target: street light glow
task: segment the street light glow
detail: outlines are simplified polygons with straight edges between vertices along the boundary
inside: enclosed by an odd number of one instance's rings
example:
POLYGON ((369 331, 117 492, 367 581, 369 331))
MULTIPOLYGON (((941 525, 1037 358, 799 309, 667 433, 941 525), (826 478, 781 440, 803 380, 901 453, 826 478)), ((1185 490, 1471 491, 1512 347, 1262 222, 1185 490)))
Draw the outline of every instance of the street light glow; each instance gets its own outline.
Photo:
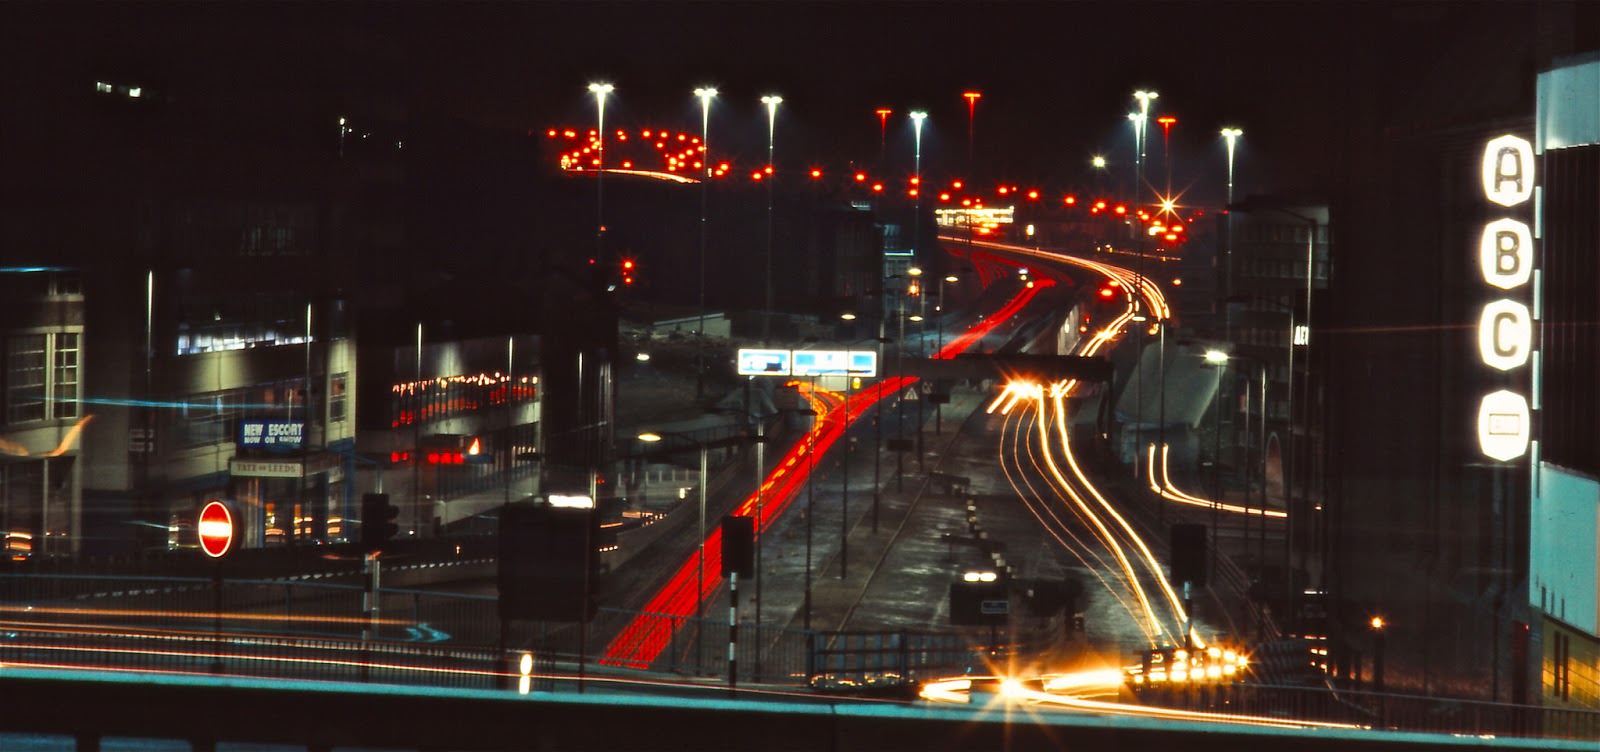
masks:
POLYGON ((1229 358, 1228 354, 1223 351, 1215 349, 1209 349, 1205 351, 1204 358, 1208 363, 1219 364, 1226 363, 1229 358))
POLYGON ((652 443, 661 441, 663 437, 660 434, 652 432, 646 432, 638 435, 637 438, 642 441, 652 443))

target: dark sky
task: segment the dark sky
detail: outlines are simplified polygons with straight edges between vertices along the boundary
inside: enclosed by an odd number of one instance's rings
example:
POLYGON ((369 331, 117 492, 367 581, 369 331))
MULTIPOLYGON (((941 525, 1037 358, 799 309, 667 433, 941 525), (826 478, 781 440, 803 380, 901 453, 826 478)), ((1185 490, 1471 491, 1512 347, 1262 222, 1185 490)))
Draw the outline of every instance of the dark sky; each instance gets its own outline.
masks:
POLYGON ((1160 91, 1157 109, 1180 119, 1173 131, 1173 156, 1222 162, 1218 128, 1237 124, 1262 145, 1296 145, 1320 125, 1306 106, 1284 104, 1336 83, 1347 48, 1341 30, 1350 12, 1381 11, 1377 6, 1292 3, 1089 2, 708 2, 700 3, 551 3, 428 7, 419 42, 430 46, 423 88, 487 123, 592 124, 594 106, 584 87, 591 80, 608 80, 618 88, 607 106, 607 121, 698 126, 698 106, 689 92, 698 85, 714 84, 722 93, 713 116, 713 139, 761 148, 766 119, 757 99, 769 91, 783 95, 779 128, 790 155, 828 163, 877 157, 877 107, 893 108, 888 151, 909 163, 913 146, 905 111, 921 107, 930 113, 923 137, 924 170, 959 169, 965 161, 967 110, 963 90, 979 89, 974 152, 999 175, 1020 179, 1076 179, 1097 151, 1130 170, 1132 91, 1143 87, 1160 91))
MULTIPOLYGON (((1439 51, 1462 44, 1461 23, 1497 30, 1529 13, 1530 4, 1445 2, 901 2, 854 0, 846 2, 103 3, 3 4, 0 19, 18 39, 70 35, 158 53, 171 46, 178 65, 227 71, 223 58, 250 58, 244 68, 281 67, 300 80, 348 76, 346 61, 377 50, 394 64, 393 76, 375 73, 378 84, 404 90, 411 116, 441 115, 515 134, 556 125, 588 126, 595 108, 585 85, 603 78, 618 87, 607 105, 608 126, 699 128, 699 108, 690 91, 708 83, 722 90, 711 119, 716 148, 763 162, 767 119, 757 98, 769 92, 783 95, 777 138, 780 164, 800 161, 836 167, 878 158, 878 107, 892 108, 887 151, 890 167, 909 174, 913 148, 907 110, 921 107, 930 113, 922 143, 924 173, 966 173, 967 110, 963 90, 979 89, 974 150, 981 174, 1044 186, 1087 182, 1089 157, 1104 152, 1122 180, 1131 180, 1133 90, 1159 90, 1156 113, 1178 116, 1171 143, 1176 183, 1215 201, 1226 171, 1219 127, 1232 124, 1245 130, 1236 165, 1240 192, 1296 188, 1329 169, 1349 104, 1366 99, 1377 77, 1420 75, 1415 87, 1427 91, 1429 68, 1449 68, 1439 51)), ((1404 95, 1405 83, 1381 85, 1369 98, 1404 95)), ((1150 160, 1159 161, 1159 127, 1151 125, 1150 160)), ((1446 100, 1471 101, 1471 92, 1435 91, 1446 100)), ((1509 44, 1525 44, 1513 30, 1509 44)))

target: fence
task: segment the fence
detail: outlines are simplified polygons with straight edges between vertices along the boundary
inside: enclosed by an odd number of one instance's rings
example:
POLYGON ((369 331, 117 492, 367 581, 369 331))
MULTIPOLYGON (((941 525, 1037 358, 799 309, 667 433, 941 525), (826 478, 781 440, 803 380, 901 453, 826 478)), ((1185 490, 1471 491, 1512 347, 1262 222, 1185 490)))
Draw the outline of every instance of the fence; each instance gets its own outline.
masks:
POLYGON ((1218 713, 1276 719, 1313 720, 1365 728, 1487 736, 1600 739, 1600 711, 1553 708, 1427 696, 1336 690, 1323 686, 1295 686, 1242 683, 1171 682, 1139 689, 1137 696, 1145 704, 1218 713))
MULTIPOLYGON (((580 656, 596 671, 607 668, 608 648, 621 655, 644 640, 655 640, 644 669, 694 679, 727 678, 728 624, 718 619, 600 609, 584 630, 574 623, 500 621, 497 596, 384 588, 376 620, 363 615, 361 585, 317 581, 223 580, 209 578, 0 575, 0 664, 374 682, 469 688, 516 687, 521 656, 533 654, 537 689, 551 690, 556 674, 572 673, 580 656)), ((1191 682, 1144 686, 1135 693, 1143 704, 1273 719, 1317 720, 1366 728, 1459 734, 1600 740, 1600 712, 1302 686, 1191 682)), ((977 657, 961 636, 905 632, 818 633, 741 623, 738 661, 741 682, 834 689, 901 683, 975 670, 977 657)))

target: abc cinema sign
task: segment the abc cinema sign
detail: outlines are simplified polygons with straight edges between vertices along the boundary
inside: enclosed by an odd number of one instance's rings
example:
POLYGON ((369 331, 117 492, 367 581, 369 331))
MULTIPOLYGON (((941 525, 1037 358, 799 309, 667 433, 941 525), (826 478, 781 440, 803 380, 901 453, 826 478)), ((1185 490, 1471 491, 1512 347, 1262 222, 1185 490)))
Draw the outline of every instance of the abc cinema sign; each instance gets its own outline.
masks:
MULTIPOLYGON (((1483 226, 1478 252, 1482 280, 1499 296, 1482 305, 1477 328, 1479 357, 1483 364, 1509 376, 1519 374, 1529 367, 1534 341, 1533 313, 1526 302, 1533 277, 1533 236, 1527 223, 1515 216, 1493 218, 1483 226)), ((1505 209, 1520 207, 1531 199, 1534 188, 1534 154, 1530 142, 1517 136, 1503 135, 1487 142, 1482 159, 1482 183, 1485 199, 1505 209)), ((1477 431, 1481 453, 1494 460, 1510 461, 1527 454, 1530 438, 1530 406, 1525 394, 1509 389, 1501 389, 1482 396, 1478 412, 1477 431)))

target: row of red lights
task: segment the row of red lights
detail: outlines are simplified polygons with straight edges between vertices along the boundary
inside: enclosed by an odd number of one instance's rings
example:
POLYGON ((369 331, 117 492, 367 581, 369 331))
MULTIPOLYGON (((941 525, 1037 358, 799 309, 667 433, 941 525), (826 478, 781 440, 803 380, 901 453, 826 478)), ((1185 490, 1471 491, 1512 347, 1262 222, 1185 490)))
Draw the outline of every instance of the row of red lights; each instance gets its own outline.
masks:
MULTIPOLYGON (((428 452, 422 455, 425 463, 431 465, 460 465, 465 464, 465 454, 459 451, 447 452, 428 452)), ((410 451, 396 451, 391 453, 390 464, 401 464, 408 463, 413 459, 410 451)))
MULTIPOLYGON (((691 168, 696 171, 703 169, 703 162, 690 158, 706 151, 699 137, 684 133, 677 133, 675 141, 689 145, 689 149, 673 154, 665 154, 666 144, 675 139, 669 130, 643 129, 639 135, 645 139, 656 139, 655 147, 667 160, 666 168, 669 173, 691 168)), ((563 169, 583 170, 585 163, 597 167, 602 165, 598 153, 601 149, 597 129, 589 129, 585 135, 589 145, 561 155, 563 169), (586 159, 589 154, 597 155, 586 159)), ((1001 184, 995 187, 996 196, 1017 197, 1030 202, 1042 201, 1043 193, 1037 188, 1023 189, 1015 184, 1001 184)), ((1092 215, 1106 213, 1121 217, 1130 213, 1126 204, 1110 204, 1103 199, 1086 202, 1092 215)), ((858 171, 853 174, 853 182, 866 188, 875 194, 883 194, 887 188, 882 180, 872 180, 866 172, 858 171)), ((952 180, 949 190, 942 191, 936 196, 940 203, 958 202, 957 192, 965 188, 963 180, 952 180)), ((549 128, 546 135, 551 139, 577 140, 580 133, 573 129, 549 128)), ((774 166, 769 164, 749 173, 752 182, 760 182, 776 174, 774 166)), ((916 199, 921 193, 920 179, 914 176, 907 180, 906 196, 916 199)), ((958 199, 963 207, 983 207, 983 198, 967 195, 958 199)), ((711 171, 711 178, 725 177, 731 170, 730 162, 723 161, 711 171)), ((1184 229, 1181 221, 1168 228, 1166 238, 1173 241, 1184 229)), ((1061 199, 1061 206, 1076 207, 1080 202, 1075 194, 1066 194, 1061 199)), ((826 175, 820 167, 811 167, 807 176, 814 181, 820 181, 826 175)), ((628 141, 627 131, 620 129, 614 132, 619 143, 628 141)), ((1147 223, 1152 222, 1152 216, 1141 210, 1135 216, 1147 223)), ((622 160, 621 169, 633 169, 633 160, 622 160)), ((625 284, 631 284, 631 280, 625 276, 625 284)))

